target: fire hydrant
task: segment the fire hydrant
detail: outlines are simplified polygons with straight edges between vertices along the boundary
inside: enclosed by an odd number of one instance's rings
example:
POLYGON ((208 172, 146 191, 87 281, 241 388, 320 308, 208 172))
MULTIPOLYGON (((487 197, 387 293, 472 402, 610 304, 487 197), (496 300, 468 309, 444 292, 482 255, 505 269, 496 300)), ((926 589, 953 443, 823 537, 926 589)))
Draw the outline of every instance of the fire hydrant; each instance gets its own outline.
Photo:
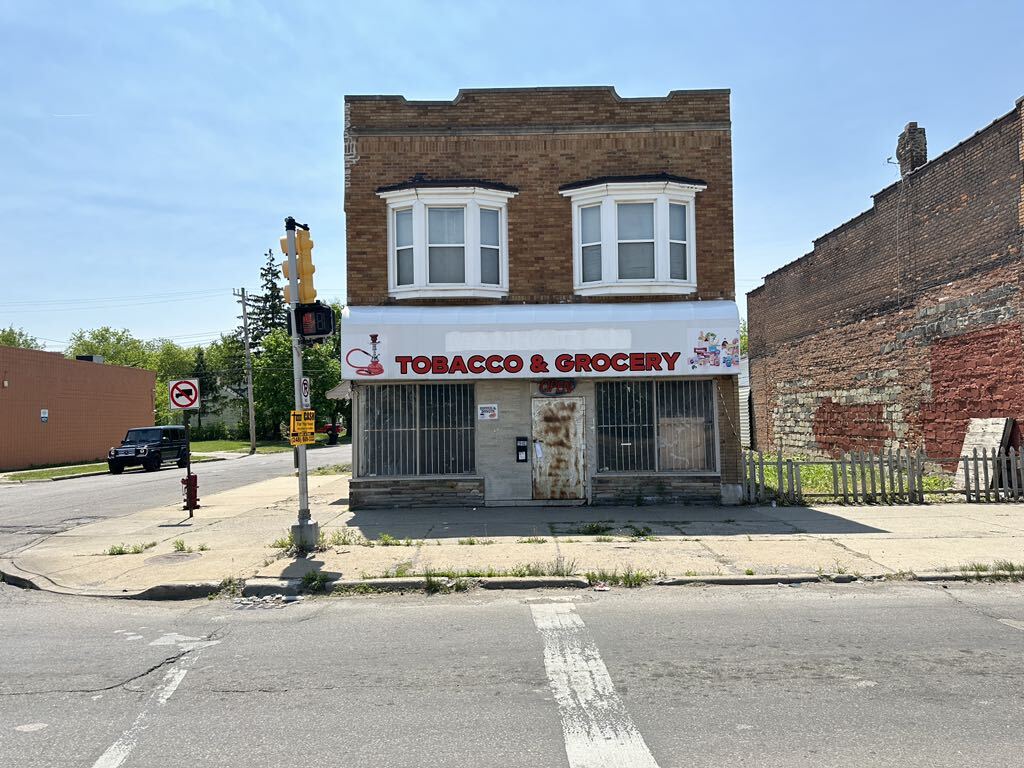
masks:
POLYGON ((197 475, 190 474, 181 479, 183 499, 183 509, 190 511, 199 508, 198 486, 197 475))

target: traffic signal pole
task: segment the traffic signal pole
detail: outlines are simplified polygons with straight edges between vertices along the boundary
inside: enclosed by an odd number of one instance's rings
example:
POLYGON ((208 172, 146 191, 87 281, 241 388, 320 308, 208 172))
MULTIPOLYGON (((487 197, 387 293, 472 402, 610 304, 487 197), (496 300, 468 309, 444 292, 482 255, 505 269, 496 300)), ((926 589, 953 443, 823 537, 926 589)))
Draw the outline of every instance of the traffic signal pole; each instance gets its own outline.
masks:
MULTIPOLYGON (((287 217, 285 221, 288 257, 290 294, 289 311, 291 315, 291 334, 293 365, 294 403, 295 410, 303 410, 301 387, 301 381, 303 374, 299 329, 295 314, 299 298, 296 246, 296 222, 293 217, 287 217)), ((319 536, 319 525, 311 519, 309 507, 306 446, 299 444, 296 448, 298 463, 299 497, 298 522, 291 527, 294 543, 297 549, 308 552, 313 550, 317 544, 319 536)))

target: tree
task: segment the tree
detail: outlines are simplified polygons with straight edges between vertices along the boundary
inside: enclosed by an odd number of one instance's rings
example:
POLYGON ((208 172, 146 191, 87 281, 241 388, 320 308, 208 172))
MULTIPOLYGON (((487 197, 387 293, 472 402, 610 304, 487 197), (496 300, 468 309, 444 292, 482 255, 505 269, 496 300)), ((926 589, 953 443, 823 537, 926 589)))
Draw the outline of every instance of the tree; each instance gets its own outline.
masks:
POLYGON ((191 377, 193 364, 193 353, 191 349, 185 348, 167 339, 148 342, 149 358, 145 367, 156 372, 156 386, 154 402, 155 410, 155 424, 173 424, 180 421, 180 412, 170 410, 168 402, 168 387, 171 380, 191 377))
POLYGON ((88 331, 80 330, 72 334, 69 344, 65 351, 66 356, 73 358, 80 355, 102 355, 107 363, 142 368, 150 368, 151 347, 145 342, 136 338, 127 330, 118 330, 106 326, 88 331))
POLYGON ((191 378, 198 380, 200 395, 200 401, 197 413, 197 428, 202 430, 202 417, 204 413, 209 413, 211 409, 215 409, 220 399, 216 375, 208 367, 204 351, 201 346, 196 346, 194 353, 194 360, 191 378))
POLYGON ((278 283, 280 276, 280 268, 275 258, 273 250, 268 250, 266 264, 260 269, 261 293, 251 296, 250 335, 251 344, 254 348, 261 349, 264 338, 275 330, 286 330, 288 308, 284 300, 283 291, 278 283))
POLYGON ((15 328, 12 324, 9 328, 0 328, 0 346, 39 350, 44 349, 44 345, 36 338, 26 333, 22 328, 15 328))
POLYGON ((746 357, 748 353, 748 323, 746 318, 742 318, 740 321, 740 350, 741 356, 746 357))

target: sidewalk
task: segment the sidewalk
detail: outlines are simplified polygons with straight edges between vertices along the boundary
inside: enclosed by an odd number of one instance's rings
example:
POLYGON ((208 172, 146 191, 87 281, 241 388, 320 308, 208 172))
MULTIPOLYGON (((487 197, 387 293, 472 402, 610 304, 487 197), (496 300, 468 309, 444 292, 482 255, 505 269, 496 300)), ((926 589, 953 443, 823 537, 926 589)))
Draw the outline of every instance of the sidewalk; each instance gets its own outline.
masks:
POLYGON ((640 572, 642 580, 679 578, 691 581, 773 581, 781 578, 856 577, 875 578, 912 573, 960 573, 966 565, 1024 561, 1024 506, 1010 504, 828 507, 523 507, 427 510, 379 510, 352 512, 347 508, 347 476, 311 476, 309 482, 312 515, 324 531, 326 550, 301 559, 286 557, 271 543, 285 536, 296 515, 296 478, 276 478, 207 497, 191 521, 177 506, 161 507, 82 526, 47 538, 0 564, 7 581, 75 594, 150 597, 180 597, 210 594, 227 578, 245 580, 252 591, 294 590, 307 571, 322 571, 327 582, 379 580, 435 572, 467 577, 524 576, 640 572), (140 554, 105 555, 113 545, 150 545, 140 554))

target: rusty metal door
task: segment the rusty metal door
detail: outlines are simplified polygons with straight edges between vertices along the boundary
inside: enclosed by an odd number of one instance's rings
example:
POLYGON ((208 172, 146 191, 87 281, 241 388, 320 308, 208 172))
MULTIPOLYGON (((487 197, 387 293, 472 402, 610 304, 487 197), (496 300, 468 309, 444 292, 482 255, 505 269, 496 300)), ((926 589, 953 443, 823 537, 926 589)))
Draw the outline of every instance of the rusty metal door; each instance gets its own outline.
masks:
POLYGON ((585 462, 584 399, 580 397, 563 397, 559 398, 535 398, 532 402, 533 453, 532 457, 533 499, 583 499, 585 462))

